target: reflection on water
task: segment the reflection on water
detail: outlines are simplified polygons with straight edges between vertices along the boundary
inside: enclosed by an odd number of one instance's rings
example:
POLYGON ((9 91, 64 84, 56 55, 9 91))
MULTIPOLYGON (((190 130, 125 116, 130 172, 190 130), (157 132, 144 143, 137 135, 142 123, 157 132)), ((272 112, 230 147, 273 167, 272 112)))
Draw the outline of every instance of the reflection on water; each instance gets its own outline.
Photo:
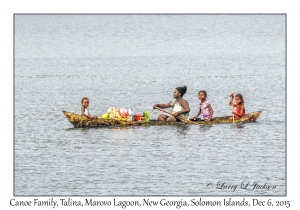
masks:
POLYGON ((200 125, 199 128, 201 132, 207 132, 211 129, 213 125, 200 125))
POLYGON ((176 133, 177 134, 185 136, 189 134, 190 126, 192 125, 174 125, 174 126, 176 133))
POLYGON ((245 124, 238 124, 237 123, 236 128, 244 128, 245 126, 245 124))
POLYGON ((127 130, 134 129, 134 127, 132 126, 114 126, 116 127, 111 127, 107 129, 114 130, 127 130))

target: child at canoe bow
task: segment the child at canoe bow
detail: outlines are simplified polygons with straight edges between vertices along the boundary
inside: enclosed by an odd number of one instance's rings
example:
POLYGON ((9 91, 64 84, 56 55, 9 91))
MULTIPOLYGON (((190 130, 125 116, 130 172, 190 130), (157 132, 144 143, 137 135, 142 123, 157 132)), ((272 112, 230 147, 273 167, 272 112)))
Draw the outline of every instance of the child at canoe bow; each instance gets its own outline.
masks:
POLYGON ((87 108, 89 105, 89 99, 87 97, 83 97, 85 98, 82 98, 81 103, 82 107, 81 108, 81 115, 88 117, 89 119, 96 118, 98 117, 96 115, 92 116, 90 115, 88 110, 87 108))
MULTIPOLYGON (((230 98, 229 105, 235 107, 236 107, 236 111, 233 111, 232 114, 233 114, 235 119, 237 119, 245 116, 246 113, 245 110, 243 96, 240 94, 236 94, 235 98, 235 102, 237 103, 233 103, 234 93, 232 93, 230 94, 230 98)), ((231 119, 232 119, 232 117, 228 118, 231 119)))
POLYGON ((213 110, 211 105, 209 101, 207 99, 206 101, 207 95, 206 91, 202 90, 198 92, 198 98, 199 98, 201 102, 200 103, 200 107, 198 112, 196 116, 192 118, 194 119, 192 120, 197 120, 197 118, 201 113, 201 120, 210 121, 213 115, 213 110))
POLYGON ((156 104, 152 107, 155 109, 156 107, 161 108, 167 108, 172 107, 172 111, 171 112, 173 116, 163 115, 165 114, 160 114, 158 117, 158 121, 169 122, 181 122, 181 120, 176 117, 179 116, 188 119, 189 114, 190 110, 188 102, 184 99, 182 98, 183 96, 186 92, 187 88, 186 86, 182 86, 182 87, 176 87, 173 93, 173 98, 174 98, 171 102, 164 104, 156 104))

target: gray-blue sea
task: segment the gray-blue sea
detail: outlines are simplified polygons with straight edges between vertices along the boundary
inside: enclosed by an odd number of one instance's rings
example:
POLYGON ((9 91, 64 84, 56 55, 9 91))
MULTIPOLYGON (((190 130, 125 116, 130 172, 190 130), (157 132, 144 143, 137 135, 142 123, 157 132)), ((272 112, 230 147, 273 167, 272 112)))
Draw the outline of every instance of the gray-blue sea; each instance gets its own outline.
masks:
POLYGON ((163 195, 167 196, 280 195, 286 195, 286 15, 217 15, 191 14, 111 15, 97 14, 77 15, 36 15, 15 14, 14 19, 14 195, 53 196, 57 195, 76 196, 120 196, 135 195, 150 196, 163 195), (163 112, 151 109, 155 103, 166 103, 172 100, 174 88, 187 85, 187 92, 184 96, 191 108, 190 116, 195 116, 199 108, 198 92, 205 89, 216 116, 231 115, 231 108, 228 104, 230 92, 241 93, 244 97, 246 113, 262 110, 261 115, 255 123, 235 124, 132 127, 74 128, 63 114, 62 110, 79 113, 83 96, 90 99, 89 109, 91 114, 101 116, 109 107, 130 108, 137 114, 149 109, 152 120, 163 112))

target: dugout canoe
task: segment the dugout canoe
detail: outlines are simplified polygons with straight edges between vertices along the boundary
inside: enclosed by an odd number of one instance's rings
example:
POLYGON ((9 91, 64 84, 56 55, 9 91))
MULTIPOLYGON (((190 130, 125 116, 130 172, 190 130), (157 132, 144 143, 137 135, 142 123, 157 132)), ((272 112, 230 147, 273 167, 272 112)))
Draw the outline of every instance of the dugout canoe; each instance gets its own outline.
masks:
MULTIPOLYGON (((75 127, 90 127, 113 126, 138 126, 161 125, 182 125, 191 124, 187 122, 162 122, 157 120, 143 121, 130 121, 116 120, 97 118, 93 119, 89 119, 85 116, 66 111, 62 111, 71 124, 75 127)), ((212 118, 212 120, 208 122, 204 121, 192 121, 195 123, 200 125, 207 124, 219 124, 232 123, 232 120, 229 119, 230 116, 224 116, 222 117, 216 117, 212 118)), ((257 111, 245 115, 245 116, 239 119, 235 119, 235 123, 244 123, 253 122, 257 120, 261 113, 261 111, 257 111)))

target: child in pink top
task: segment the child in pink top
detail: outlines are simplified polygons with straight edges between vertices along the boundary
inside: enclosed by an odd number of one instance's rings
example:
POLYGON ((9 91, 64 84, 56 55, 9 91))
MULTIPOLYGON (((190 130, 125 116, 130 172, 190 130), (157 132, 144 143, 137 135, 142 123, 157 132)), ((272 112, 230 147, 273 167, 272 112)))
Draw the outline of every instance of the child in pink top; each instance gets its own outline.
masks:
POLYGON ((199 115, 201 114, 201 120, 210 121, 213 115, 213 110, 211 105, 209 101, 207 100, 206 99, 207 95, 206 91, 202 90, 200 91, 199 92, 198 97, 201 101, 199 110, 197 114, 193 119, 196 120, 199 115))

